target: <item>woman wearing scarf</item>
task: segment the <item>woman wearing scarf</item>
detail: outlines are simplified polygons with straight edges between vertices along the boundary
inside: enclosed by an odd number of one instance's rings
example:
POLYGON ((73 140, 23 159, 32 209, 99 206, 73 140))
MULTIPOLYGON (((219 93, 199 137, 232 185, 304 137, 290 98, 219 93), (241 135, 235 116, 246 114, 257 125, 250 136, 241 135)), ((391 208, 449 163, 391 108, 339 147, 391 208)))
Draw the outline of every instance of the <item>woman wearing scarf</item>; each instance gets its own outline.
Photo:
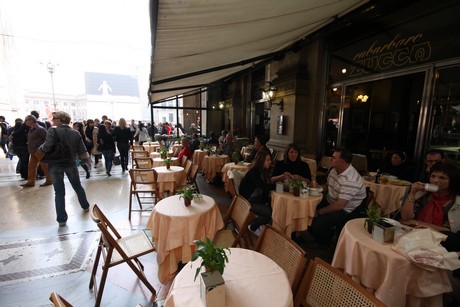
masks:
POLYGON ((286 148, 283 161, 278 161, 275 166, 272 179, 272 183, 273 182, 283 181, 287 179, 296 179, 305 181, 309 184, 311 180, 311 173, 308 164, 302 161, 301 162, 300 151, 297 145, 291 142, 286 148))
POLYGON ((439 231, 451 231, 452 228, 458 229, 460 221, 457 213, 460 205, 460 191, 459 172, 458 168, 452 165, 441 163, 437 163, 430 169, 430 184, 437 187, 437 191, 433 192, 427 192, 426 184, 421 182, 417 182, 412 185, 409 195, 405 200, 401 209, 402 223, 417 227, 430 227, 439 231))

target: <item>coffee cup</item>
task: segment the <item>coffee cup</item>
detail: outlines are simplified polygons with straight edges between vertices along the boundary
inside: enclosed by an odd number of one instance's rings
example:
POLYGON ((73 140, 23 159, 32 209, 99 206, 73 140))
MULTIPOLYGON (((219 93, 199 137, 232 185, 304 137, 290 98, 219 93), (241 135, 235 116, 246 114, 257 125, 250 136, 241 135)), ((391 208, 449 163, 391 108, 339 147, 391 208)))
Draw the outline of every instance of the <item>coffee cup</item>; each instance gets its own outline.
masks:
POLYGON ((277 182, 276 185, 276 190, 274 190, 278 193, 283 193, 284 191, 284 184, 281 182, 277 182))
POLYGON ((319 188, 309 188, 309 194, 312 196, 316 196, 320 195, 321 191, 321 189, 319 188))
POLYGON ((298 195, 302 198, 307 198, 309 193, 309 190, 307 189, 301 189, 300 191, 300 195, 298 195))
POLYGON ((439 188, 437 185, 433 184, 431 184, 427 183, 426 185, 425 183, 425 191, 430 192, 437 192, 439 188))

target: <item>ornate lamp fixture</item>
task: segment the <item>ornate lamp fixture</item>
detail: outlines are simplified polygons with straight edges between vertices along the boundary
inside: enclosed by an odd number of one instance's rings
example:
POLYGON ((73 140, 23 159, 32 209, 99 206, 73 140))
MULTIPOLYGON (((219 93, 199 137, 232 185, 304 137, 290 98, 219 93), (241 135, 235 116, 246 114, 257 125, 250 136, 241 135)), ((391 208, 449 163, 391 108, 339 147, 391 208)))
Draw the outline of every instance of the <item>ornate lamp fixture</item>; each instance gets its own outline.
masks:
POLYGON ((282 113, 284 109, 284 103, 283 99, 277 102, 275 101, 277 90, 277 88, 271 84, 270 80, 268 83, 267 81, 267 85, 263 90, 263 98, 264 100, 268 100, 270 103, 270 108, 274 103, 274 105, 278 105, 282 113))

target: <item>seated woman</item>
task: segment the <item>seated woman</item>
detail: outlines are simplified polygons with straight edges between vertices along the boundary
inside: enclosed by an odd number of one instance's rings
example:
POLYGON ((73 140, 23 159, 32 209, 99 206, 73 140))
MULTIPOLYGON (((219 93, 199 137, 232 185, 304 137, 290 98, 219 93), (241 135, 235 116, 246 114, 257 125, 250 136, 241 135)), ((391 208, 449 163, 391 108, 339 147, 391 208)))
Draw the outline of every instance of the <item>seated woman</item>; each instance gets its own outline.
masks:
POLYGON ((311 174, 310 169, 307 163, 302 161, 301 162, 300 151, 297 145, 292 143, 287 146, 284 155, 284 160, 276 163, 273 174, 272 179, 271 177, 272 182, 284 181, 286 179, 296 179, 305 181, 309 184, 311 181, 311 174))
POLYGON ((409 195, 405 200, 401 209, 402 223, 418 227, 430 227, 438 231, 452 231, 457 232, 460 227, 460 190, 459 169, 452 165, 441 163, 435 163, 430 170, 430 184, 438 186, 437 192, 426 192, 425 187, 425 183, 417 182, 412 185, 409 195))
POLYGON ((414 172, 415 172, 414 168, 407 159, 405 152, 401 151, 397 151, 392 154, 390 162, 385 166, 384 173, 388 173, 391 175, 398 177, 398 179, 405 180, 412 182, 414 181, 414 172))
POLYGON ((274 190, 274 186, 270 180, 270 168, 272 162, 270 152, 263 150, 258 154, 252 167, 247 171, 240 184, 239 189, 239 194, 245 198, 251 205, 251 211, 255 213, 257 217, 249 226, 249 230, 258 236, 260 235, 264 225, 270 223, 272 214, 270 198, 270 190, 274 190))
POLYGON ((191 159, 192 155, 192 151, 190 146, 190 142, 188 138, 183 138, 181 142, 183 149, 179 152, 178 157, 179 161, 181 160, 184 155, 185 157, 186 155, 187 159, 191 159))

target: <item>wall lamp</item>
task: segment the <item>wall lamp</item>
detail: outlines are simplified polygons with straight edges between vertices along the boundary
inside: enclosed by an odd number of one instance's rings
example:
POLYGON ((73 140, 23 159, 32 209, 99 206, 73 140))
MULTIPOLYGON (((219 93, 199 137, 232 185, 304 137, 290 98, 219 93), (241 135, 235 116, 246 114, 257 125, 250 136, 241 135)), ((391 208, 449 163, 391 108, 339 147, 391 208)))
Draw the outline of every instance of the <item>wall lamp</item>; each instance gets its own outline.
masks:
POLYGON ((223 109, 225 106, 225 102, 223 101, 219 101, 218 105, 219 107, 219 109, 223 109))
POLYGON ((281 112, 283 112, 284 108, 284 100, 282 99, 278 102, 275 101, 277 90, 277 89, 275 86, 271 85, 271 82, 267 82, 267 86, 263 89, 263 97, 264 99, 269 101, 270 103, 270 107, 273 105, 278 105, 280 109, 281 112))
POLYGON ((363 102, 363 103, 367 102, 367 101, 369 97, 368 95, 358 95, 357 98, 357 102, 359 103, 363 102))

